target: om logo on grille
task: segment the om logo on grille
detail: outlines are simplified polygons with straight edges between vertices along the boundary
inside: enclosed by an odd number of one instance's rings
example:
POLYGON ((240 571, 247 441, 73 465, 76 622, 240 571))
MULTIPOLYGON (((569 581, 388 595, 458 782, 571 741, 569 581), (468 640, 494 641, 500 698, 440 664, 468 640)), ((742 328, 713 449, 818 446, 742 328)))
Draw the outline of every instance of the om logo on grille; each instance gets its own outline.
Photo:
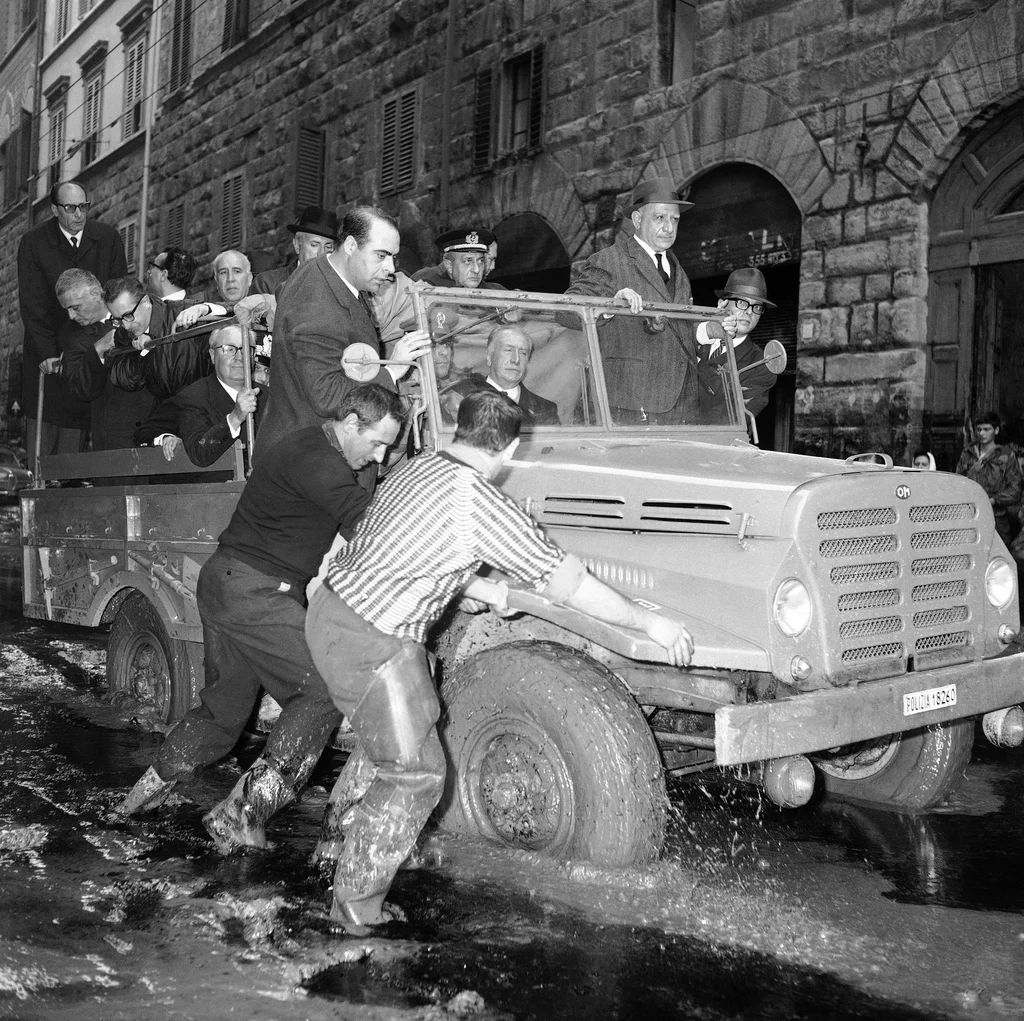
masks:
POLYGON ((911 496, 911 490, 909 486, 905 485, 898 485, 895 491, 896 497, 901 500, 908 500, 911 496))

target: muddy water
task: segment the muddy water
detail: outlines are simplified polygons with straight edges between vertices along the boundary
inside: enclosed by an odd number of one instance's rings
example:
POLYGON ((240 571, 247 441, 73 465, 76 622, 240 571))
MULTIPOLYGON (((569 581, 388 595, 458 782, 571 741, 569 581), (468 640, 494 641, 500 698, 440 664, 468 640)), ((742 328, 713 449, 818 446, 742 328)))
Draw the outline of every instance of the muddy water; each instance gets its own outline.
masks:
POLYGON ((391 896, 407 917, 378 938, 357 941, 334 931, 326 915, 327 891, 316 886, 305 864, 340 755, 325 756, 306 797, 269 828, 274 850, 226 859, 213 852, 198 821, 204 809, 223 797, 260 748, 255 736, 240 746, 235 759, 181 787, 165 810, 125 825, 109 810, 149 761, 160 739, 131 724, 131 712, 102 702, 103 652, 98 635, 80 629, 51 627, 7 616, 0 624, 0 854, 5 902, 0 914, 0 1018, 500 1018, 548 1019, 1024 1017, 1024 919, 1020 878, 1024 755, 978 750, 962 792, 946 812, 911 819, 838 804, 785 813, 764 802, 758 790, 710 773, 672 784, 673 819, 664 860, 649 867, 614 871, 567 864, 434 835, 424 846, 425 867, 400 873, 391 896))

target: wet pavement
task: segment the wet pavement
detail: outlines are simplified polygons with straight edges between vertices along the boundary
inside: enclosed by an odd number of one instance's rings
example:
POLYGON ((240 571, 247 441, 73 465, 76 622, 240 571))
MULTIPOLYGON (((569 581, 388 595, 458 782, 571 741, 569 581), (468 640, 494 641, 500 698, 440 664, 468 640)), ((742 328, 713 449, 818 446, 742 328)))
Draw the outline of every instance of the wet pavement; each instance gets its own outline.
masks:
POLYGON ((259 736, 248 736, 234 758, 178 788, 166 808, 125 824, 109 811, 151 759, 160 738, 133 721, 132 706, 104 700, 104 634, 21 619, 0 573, 0 861, 6 902, 0 912, 0 1019, 229 1018, 273 1019, 370 1018, 662 1019, 1024 1017, 1024 752, 998 752, 979 741, 962 790, 940 811, 912 818, 834 802, 784 812, 764 800, 758 789, 713 772, 671 782, 672 824, 664 860, 642 869, 601 870, 432 834, 424 844, 422 867, 400 873, 390 897, 406 917, 371 939, 354 939, 334 930, 326 914, 328 895, 305 866, 341 753, 325 755, 303 800, 269 825, 273 849, 224 859, 214 851, 198 821, 259 752, 259 736))

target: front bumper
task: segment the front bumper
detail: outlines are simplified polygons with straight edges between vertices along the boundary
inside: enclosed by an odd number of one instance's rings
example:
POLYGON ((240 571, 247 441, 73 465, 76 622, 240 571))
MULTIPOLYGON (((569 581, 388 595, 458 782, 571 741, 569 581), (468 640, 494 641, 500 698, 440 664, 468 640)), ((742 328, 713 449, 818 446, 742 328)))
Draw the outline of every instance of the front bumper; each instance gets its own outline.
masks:
POLYGON ((841 689, 827 689, 771 701, 722 706, 715 711, 715 741, 716 765, 728 766, 814 752, 940 723, 974 716, 1024 702, 1024 653, 1008 653, 988 660, 901 675, 841 689), (957 705, 908 716, 902 715, 903 695, 954 683, 957 687, 957 705))

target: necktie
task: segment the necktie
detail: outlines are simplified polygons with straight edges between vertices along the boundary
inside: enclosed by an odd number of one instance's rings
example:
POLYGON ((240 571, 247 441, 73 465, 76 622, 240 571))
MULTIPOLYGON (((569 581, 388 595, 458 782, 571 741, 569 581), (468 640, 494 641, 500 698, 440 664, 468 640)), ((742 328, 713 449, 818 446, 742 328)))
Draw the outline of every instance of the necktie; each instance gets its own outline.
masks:
POLYGON ((78 244, 78 239, 76 236, 72 236, 69 240, 72 248, 77 250, 78 244))
POLYGON ((664 254, 660 254, 657 261, 659 274, 664 282, 668 284, 670 279, 670 275, 668 269, 666 256, 664 254))

